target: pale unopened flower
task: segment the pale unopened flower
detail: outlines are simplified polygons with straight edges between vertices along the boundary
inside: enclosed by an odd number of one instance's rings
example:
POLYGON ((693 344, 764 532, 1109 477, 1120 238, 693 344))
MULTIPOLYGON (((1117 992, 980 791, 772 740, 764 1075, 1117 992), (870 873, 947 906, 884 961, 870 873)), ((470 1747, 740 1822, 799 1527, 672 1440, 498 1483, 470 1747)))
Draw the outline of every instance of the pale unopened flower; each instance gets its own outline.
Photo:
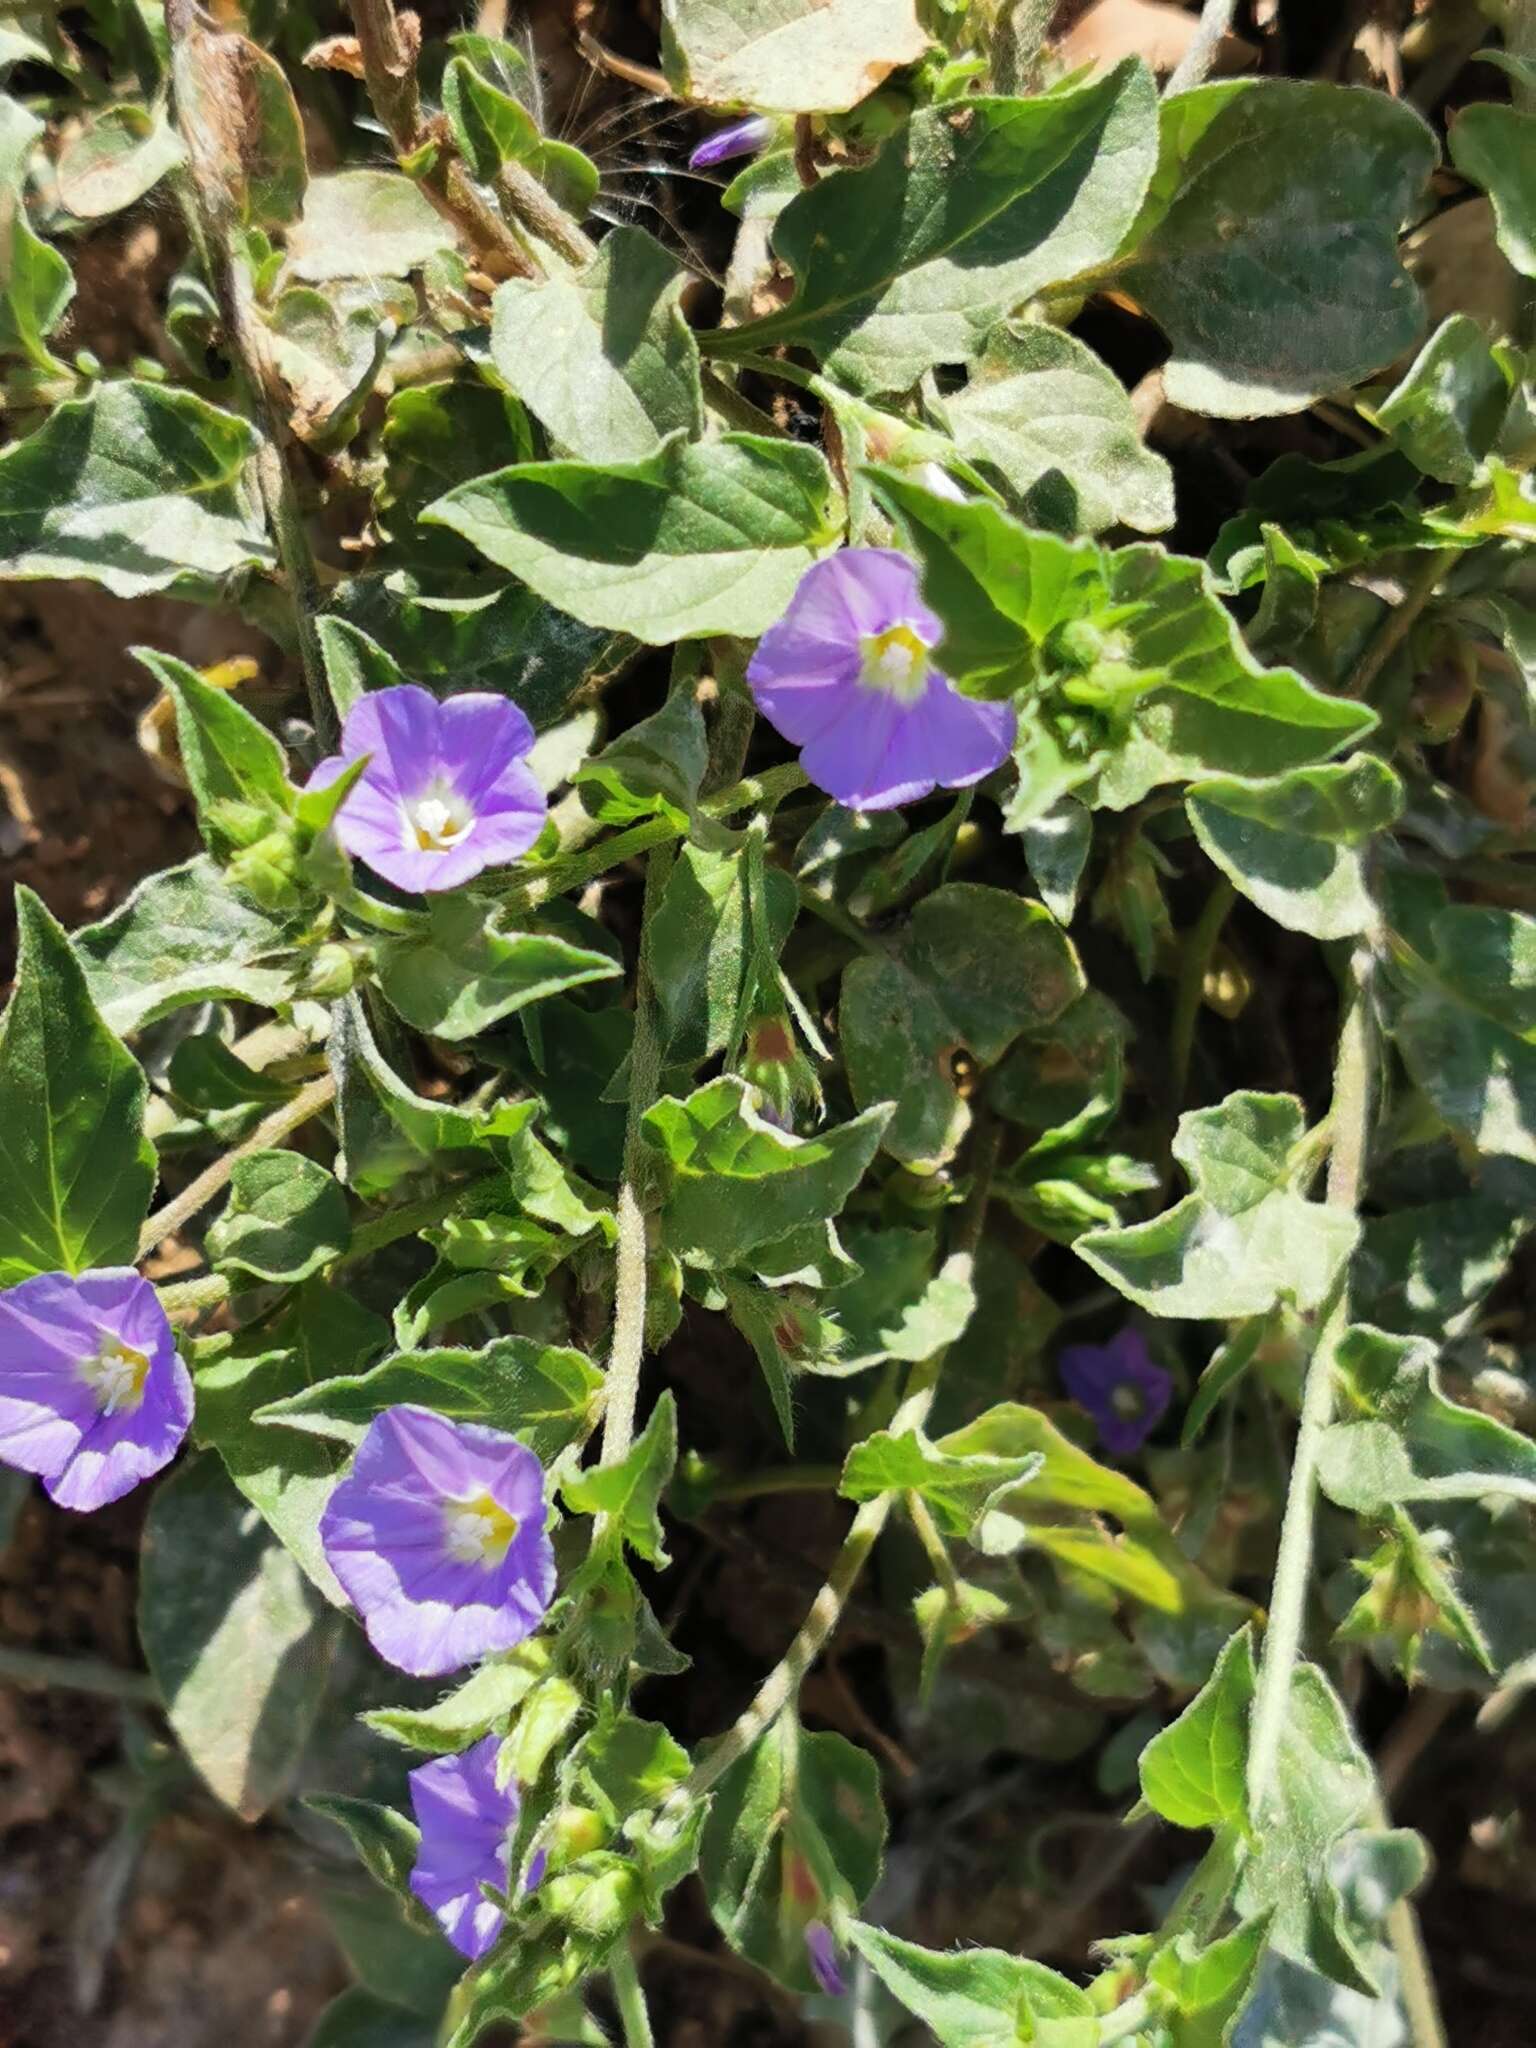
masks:
POLYGON ((439 701, 423 688, 405 683, 362 697, 347 714, 339 753, 318 764, 308 786, 326 787, 360 756, 370 757, 359 781, 344 800, 335 822, 335 834, 344 848, 401 890, 430 892, 454 888, 488 868, 509 863, 528 851, 540 834, 547 815, 547 799, 525 759, 535 740, 526 715, 506 698, 486 693, 465 693, 439 701))
POLYGON ((757 153, 768 141, 772 133, 772 124, 765 116, 748 116, 715 131, 696 146, 688 160, 689 168, 696 170, 708 168, 725 161, 757 153))
POLYGON ((88 1512, 117 1499, 170 1462, 187 1433, 194 1407, 191 1380, 154 1287, 132 1268, 107 1268, 74 1277, 58 1272, 32 1276, 0 1294, 0 1460, 39 1477, 51 1498, 62 1507, 88 1512))
POLYGON ((756 705, 783 735, 802 749, 801 765, 810 780, 851 810, 876 810, 911 802, 939 788, 970 787, 1000 765, 1012 748, 1016 723, 1012 706, 964 698, 932 663, 931 653, 942 637, 942 624, 922 601, 913 562, 894 549, 845 549, 806 570, 783 618, 765 633, 747 670, 756 705))

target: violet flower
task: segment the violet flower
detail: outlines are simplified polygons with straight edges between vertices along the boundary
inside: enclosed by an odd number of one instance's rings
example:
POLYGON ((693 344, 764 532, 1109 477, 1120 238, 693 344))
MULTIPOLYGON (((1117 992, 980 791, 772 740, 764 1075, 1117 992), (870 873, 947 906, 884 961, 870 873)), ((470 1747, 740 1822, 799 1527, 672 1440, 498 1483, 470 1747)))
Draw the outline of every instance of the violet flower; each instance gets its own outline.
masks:
POLYGON ((482 1882, 506 1889, 510 1855, 510 1835, 521 1805, 515 1783, 497 1789, 496 1762, 503 1738, 493 1732, 459 1755, 439 1757, 409 1773, 412 1806, 422 1838, 410 1879, 410 1891, 434 1914, 451 1945, 471 1960, 478 1960, 493 1944, 505 1920, 504 1911, 481 1893, 482 1882))
POLYGON ((821 1921, 810 1921, 805 1928, 805 1941, 808 1959, 812 1972, 823 1992, 829 1997, 846 1996, 846 1984, 841 1973, 839 1951, 831 1931, 821 1921))
POLYGON ((513 1436, 484 1426, 454 1422, 422 1408, 397 1404, 374 1418, 357 1452, 351 1473, 335 1487, 319 1525, 324 1554, 361 1616, 371 1643, 383 1658, 415 1676, 441 1676, 522 1641, 539 1625, 553 1594, 556 1576, 552 1547, 546 1532, 542 1469, 535 1455, 513 1436))
POLYGON ((176 1349, 170 1325, 152 1285, 131 1268, 105 1268, 74 1277, 61 1272, 35 1275, 0 1293, 0 1460, 38 1476, 52 1500, 66 1508, 89 1512, 119 1498, 170 1462, 188 1431, 194 1403, 189 1372, 176 1349))
POLYGON ((1167 1410, 1173 1392, 1172 1376, 1152 1361, 1142 1335, 1129 1325, 1103 1346, 1082 1345, 1065 1348, 1060 1357, 1061 1376, 1071 1398, 1093 1417, 1104 1448, 1114 1456, 1130 1456, 1139 1450, 1167 1410))
POLYGON ((785 737, 802 748, 801 764, 808 778, 847 808, 866 811, 894 807, 946 788, 971 786, 1001 764, 1014 743, 1015 717, 1011 705, 966 699, 929 661, 930 651, 942 637, 942 624, 921 600, 914 563, 896 550, 845 549, 806 570, 783 618, 763 636, 746 673, 759 709, 785 737))
POLYGON ((692 170, 705 169, 734 158, 756 154, 768 141, 772 133, 772 122, 764 116, 748 116, 712 133, 697 145, 688 158, 688 168, 692 170))
POLYGON ((534 845, 547 817, 547 800, 525 759, 535 740, 525 713, 507 699, 487 693, 465 693, 440 701, 420 686, 404 684, 366 695, 353 706, 345 719, 340 753, 319 762, 307 786, 325 788, 361 755, 372 758, 342 805, 333 829, 343 847, 396 887, 411 892, 453 889, 489 867, 510 863, 534 845))

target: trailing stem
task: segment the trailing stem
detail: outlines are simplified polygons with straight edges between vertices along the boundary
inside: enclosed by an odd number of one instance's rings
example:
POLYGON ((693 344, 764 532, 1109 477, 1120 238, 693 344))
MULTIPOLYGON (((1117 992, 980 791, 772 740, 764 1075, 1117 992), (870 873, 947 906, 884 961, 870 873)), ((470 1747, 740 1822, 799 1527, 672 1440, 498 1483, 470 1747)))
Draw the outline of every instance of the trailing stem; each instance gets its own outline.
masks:
POLYGON ((146 1220, 139 1237, 137 1257, 143 1259, 211 1201, 228 1182, 237 1163, 255 1153, 280 1145, 290 1134, 332 1102, 337 1088, 333 1077, 326 1075, 313 1081, 264 1119, 246 1140, 216 1160, 175 1197, 146 1220))
MULTIPOLYGON (((1333 1356, 1350 1319, 1347 1261, 1326 1304, 1308 1367, 1251 1722, 1247 1783, 1249 1811, 1259 1823, 1273 1794, 1281 1740, 1289 1707, 1292 1674, 1300 1654, 1313 1545, 1318 1463, 1323 1433, 1333 1417, 1333 1356)), ((1332 1135, 1326 1198, 1329 1205, 1354 1214, 1361 1193, 1373 1100, 1375 1045, 1371 950, 1362 944, 1351 963, 1349 1000, 1338 1046, 1331 1117, 1332 1135)))
MULTIPOLYGON (((693 1770, 684 1789, 695 1798, 703 1795, 746 1753, 789 1704, 834 1631, 865 1564, 901 1492, 887 1491, 860 1505, 827 1578, 789 1648, 742 1715, 693 1770)), ((982 1229, 1001 1142, 1001 1128, 989 1118, 977 1124, 972 1188, 956 1238, 955 1250, 964 1260, 967 1279, 982 1229)), ((901 1401, 888 1427, 895 1437, 921 1429, 931 1411, 946 1353, 941 1351, 913 1366, 901 1401)))

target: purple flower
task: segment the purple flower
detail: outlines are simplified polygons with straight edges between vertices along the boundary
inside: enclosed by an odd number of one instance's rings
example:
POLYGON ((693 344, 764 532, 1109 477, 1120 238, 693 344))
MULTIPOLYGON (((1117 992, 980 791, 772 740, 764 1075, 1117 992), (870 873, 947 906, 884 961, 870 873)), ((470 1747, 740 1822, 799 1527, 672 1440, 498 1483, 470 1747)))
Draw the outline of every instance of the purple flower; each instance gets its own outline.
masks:
POLYGON ((926 796, 937 787, 966 787, 980 780, 1008 757, 1016 722, 1011 706, 965 699, 928 660, 941 635, 941 623, 920 599, 916 568, 897 550, 845 549, 806 570, 783 618, 764 635, 748 668, 748 679, 759 708, 784 736, 802 748, 802 766, 810 780, 851 810, 887 809, 926 796))
POLYGON ((1139 1450, 1168 1408, 1174 1384, 1170 1375, 1152 1361, 1143 1338, 1135 1328, 1125 1327, 1104 1346, 1079 1345, 1066 1348, 1059 1359, 1062 1378, 1071 1397, 1094 1418, 1103 1447, 1115 1456, 1128 1456, 1139 1450))
POLYGON ((170 1462, 188 1431, 193 1407, 191 1379, 176 1347, 167 1317, 151 1284, 130 1268, 107 1268, 72 1277, 61 1272, 33 1276, 0 1294, 0 1460, 39 1476, 52 1500, 64 1507, 88 1512, 117 1499, 170 1462))
POLYGON ((693 170, 705 169, 730 159, 757 153, 768 141, 772 132, 772 124, 765 116, 748 116, 716 131, 697 145, 688 159, 688 167, 693 170))
POLYGON ((829 1998, 846 1996, 846 1985, 840 1969, 840 1953, 829 1927, 819 1921, 810 1921, 805 1928, 805 1941, 810 1968, 822 1990, 829 1998))
POLYGON ((502 1909, 482 1895, 482 1882, 506 1890, 511 1832, 521 1806, 516 1785, 496 1786, 496 1760, 503 1738, 492 1733, 459 1755, 438 1758, 409 1773, 412 1806, 422 1838, 410 1880, 410 1890, 435 1916, 452 1946, 474 1961, 491 1947, 505 1919, 502 1909))
POLYGON ((343 803, 334 828, 341 845, 398 888, 410 892, 452 889, 489 867, 513 862, 536 842, 547 816, 547 799, 524 759, 535 739, 525 714, 507 699, 486 693, 465 693, 440 702, 421 686, 399 685, 362 697, 346 716, 340 753, 317 764, 308 787, 327 787, 359 756, 371 757, 360 779, 343 803))
POLYGON ((538 1626, 553 1594, 556 1576, 552 1547, 546 1532, 542 1469, 535 1455, 509 1433, 449 1420, 422 1408, 397 1404, 375 1417, 360 1445, 350 1475, 335 1488, 319 1525, 326 1558, 362 1617, 372 1646, 389 1662, 417 1676, 443 1675, 522 1641, 538 1626))

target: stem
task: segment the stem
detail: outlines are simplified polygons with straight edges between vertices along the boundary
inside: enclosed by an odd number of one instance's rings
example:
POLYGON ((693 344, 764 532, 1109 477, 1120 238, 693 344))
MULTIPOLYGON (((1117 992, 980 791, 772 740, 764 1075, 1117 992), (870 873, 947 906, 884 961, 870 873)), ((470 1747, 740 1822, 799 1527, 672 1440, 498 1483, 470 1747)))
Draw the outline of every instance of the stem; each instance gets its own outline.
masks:
POLYGON ((584 887, 624 861, 681 836, 684 829, 667 816, 646 819, 566 860, 554 862, 546 872, 512 890, 506 899, 509 908, 532 908, 549 899, 584 887))
POLYGON ((1162 1999, 1148 1990, 1143 1990, 1101 2019, 1097 2040, 1101 2048, 1140 2032, 1157 2016, 1162 2007, 1162 1999))
POLYGON ((38 1685, 150 1705, 159 1702, 158 1688, 147 1673, 119 1669, 96 1659, 78 1659, 10 1646, 0 1646, 0 1676, 13 1683, 38 1685))
POLYGON ((237 254, 236 200, 227 183, 227 164, 236 159, 246 120, 239 77, 225 60, 239 39, 209 33, 200 23, 196 0, 166 0, 166 22, 172 49, 178 124, 188 155, 191 191, 187 220, 220 309, 225 334, 246 389, 247 406, 259 431, 255 465, 258 486, 292 607, 298 648, 314 729, 324 751, 332 750, 339 735, 314 619, 322 607, 319 579, 302 512, 284 454, 288 427, 275 397, 276 381, 247 266, 237 254))
MULTIPOLYGON (((693 1799, 708 1791, 767 1730, 787 1706, 834 1631, 848 1599, 897 1499, 900 1491, 887 1491, 861 1504, 828 1575, 793 1642, 741 1716, 693 1770, 683 1789, 693 1799)), ((956 1238, 956 1252, 970 1263, 979 1241, 1001 1144, 1001 1127, 991 1120, 978 1125, 972 1189, 956 1238)), ((902 1400, 888 1426, 894 1437, 920 1429, 931 1411, 946 1353, 942 1350, 913 1365, 902 1400)))
POLYGON ((654 2048, 654 2037, 634 1955, 626 1938, 616 1946, 608 1962, 608 1972, 618 2009, 626 2048, 654 2048))
POLYGON ((539 272, 530 255, 495 209, 482 197, 457 156, 445 123, 423 123, 416 67, 421 32, 414 16, 407 15, 410 33, 403 28, 391 0, 347 0, 363 63, 365 89, 401 160, 412 159, 431 144, 433 153, 429 164, 412 172, 415 181, 442 215, 469 240, 472 248, 499 274, 535 277, 539 272))
POLYGON ((417 936, 427 929, 427 919, 422 913, 386 903, 350 885, 330 891, 331 899, 338 911, 389 935, 407 937, 417 936))
MULTIPOLYGON (((1286 1718, 1290 1709, 1291 1679, 1300 1651, 1312 1554, 1317 1468, 1323 1434, 1333 1416, 1333 1355, 1350 1319, 1347 1260, 1331 1292, 1308 1366, 1298 1432, 1278 1550, 1270 1608, 1251 1719, 1247 1782, 1249 1812, 1256 1827, 1262 1825, 1273 1788, 1286 1718)), ((1370 952, 1362 945, 1351 964, 1352 994, 1339 1039, 1331 1117, 1333 1129, 1326 1197, 1329 1206, 1354 1213, 1361 1190, 1372 1106, 1374 1050, 1370 952)))
POLYGON ((1223 875, 1215 883, 1194 926, 1185 941, 1171 1029, 1168 1110, 1170 1133, 1182 1108, 1186 1094, 1194 1040, 1205 982, 1220 935, 1235 900, 1235 888, 1223 875))
POLYGON ((474 1190, 498 1180, 500 1176, 492 1174, 476 1179, 458 1181, 367 1219, 354 1232, 349 1246, 336 1268, 358 1262, 390 1244, 443 1220, 474 1190))
POLYGON ((250 1137, 218 1159, 166 1205, 147 1219, 140 1233, 137 1256, 142 1260, 204 1207, 229 1180, 236 1165, 250 1155, 277 1146, 308 1119, 326 1107, 333 1099, 337 1088, 333 1077, 327 1074, 306 1085, 289 1102, 278 1107, 256 1127, 250 1137))
POLYGON ((1441 580, 1459 558, 1462 550, 1456 547, 1447 547, 1431 555, 1408 585, 1400 602, 1389 609, 1342 691, 1342 695, 1363 700, 1390 657, 1403 642, 1441 580))
POLYGON ((918 1493, 910 1490, 904 1497, 904 1506, 934 1570, 937 1583, 944 1589, 950 1609, 958 1609, 961 1602, 961 1589, 953 1559, 926 1503, 918 1493))
POLYGON ((168 1317, 195 1315, 226 1300, 230 1292, 230 1283, 224 1274, 208 1274, 186 1281, 162 1286, 157 1289, 161 1305, 168 1317))
POLYGON ((840 1466, 805 1466, 774 1467, 723 1481, 711 1489, 709 1499, 711 1505, 723 1502, 738 1503, 771 1495, 800 1492, 836 1492, 842 1475, 840 1466))
POLYGON ((1235 9, 1235 0, 1205 0, 1198 25, 1188 48, 1169 78, 1163 90, 1163 98, 1169 98, 1197 86, 1205 79, 1215 59, 1221 42, 1230 29, 1235 9))
POLYGON ((637 977, 636 1012, 622 1178, 617 1207, 618 1234, 614 1326, 606 1384, 604 1426, 599 1464, 606 1466, 622 1462, 632 1443, 644 1342, 647 1281, 646 1226, 639 1195, 639 1180, 643 1165, 642 1120, 655 1095, 660 1073, 661 1048, 656 1027, 651 958, 652 922, 672 868, 671 845, 654 847, 647 860, 637 977))

